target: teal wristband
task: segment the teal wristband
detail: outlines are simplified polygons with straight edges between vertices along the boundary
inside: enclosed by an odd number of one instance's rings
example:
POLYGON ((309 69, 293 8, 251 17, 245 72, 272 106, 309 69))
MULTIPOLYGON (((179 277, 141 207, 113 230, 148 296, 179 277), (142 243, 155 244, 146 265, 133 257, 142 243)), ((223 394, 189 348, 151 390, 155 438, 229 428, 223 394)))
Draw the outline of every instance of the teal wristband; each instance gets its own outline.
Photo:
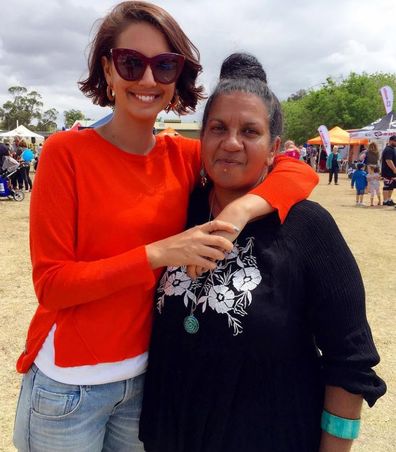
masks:
POLYGON ((360 419, 352 420, 354 419, 348 419, 337 416, 330 413, 323 409, 321 420, 321 428, 328 433, 336 437, 349 440, 353 440, 357 438, 359 434, 360 426, 360 419))

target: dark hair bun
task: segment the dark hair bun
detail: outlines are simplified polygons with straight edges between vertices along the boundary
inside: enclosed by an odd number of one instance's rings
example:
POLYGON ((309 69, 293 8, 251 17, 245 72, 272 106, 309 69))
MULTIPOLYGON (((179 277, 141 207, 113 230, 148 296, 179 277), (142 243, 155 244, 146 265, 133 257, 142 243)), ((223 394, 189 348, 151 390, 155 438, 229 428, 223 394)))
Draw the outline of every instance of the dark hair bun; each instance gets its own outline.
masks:
POLYGON ((265 83, 267 83, 267 78, 266 73, 258 60, 252 55, 245 53, 235 53, 227 57, 222 64, 220 72, 220 79, 233 79, 252 78, 256 78, 261 80, 265 83))

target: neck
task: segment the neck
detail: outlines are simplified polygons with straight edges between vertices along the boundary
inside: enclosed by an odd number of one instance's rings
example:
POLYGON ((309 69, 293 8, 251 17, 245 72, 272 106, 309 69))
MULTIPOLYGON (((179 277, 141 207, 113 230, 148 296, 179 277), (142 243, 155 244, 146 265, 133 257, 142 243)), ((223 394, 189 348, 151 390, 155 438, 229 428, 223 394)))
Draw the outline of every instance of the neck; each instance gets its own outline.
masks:
POLYGON ((112 120, 103 126, 98 128, 97 131, 103 138, 124 151, 130 153, 143 155, 148 154, 155 144, 155 139, 153 133, 154 124, 152 120, 144 120, 140 121, 129 117, 125 115, 117 114, 117 110, 115 110, 112 120))
POLYGON ((218 215, 228 204, 246 194, 249 190, 228 190, 216 186, 212 188, 210 196, 211 213, 213 217, 217 217, 218 215))
POLYGON ((265 168, 262 175, 259 179, 254 185, 250 187, 246 187, 239 189, 230 189, 224 188, 215 184, 214 185, 211 191, 210 196, 211 213, 214 218, 229 204, 233 201, 247 194, 251 190, 262 183, 268 173, 268 168, 265 168))

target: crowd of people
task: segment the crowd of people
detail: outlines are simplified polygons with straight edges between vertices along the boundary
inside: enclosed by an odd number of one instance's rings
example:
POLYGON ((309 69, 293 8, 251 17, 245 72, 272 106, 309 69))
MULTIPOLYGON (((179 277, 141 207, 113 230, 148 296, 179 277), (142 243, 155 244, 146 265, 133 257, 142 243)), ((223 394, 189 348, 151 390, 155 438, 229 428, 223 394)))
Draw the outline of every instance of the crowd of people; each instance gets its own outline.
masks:
POLYGON ((351 181, 351 187, 356 189, 356 206, 364 206, 364 196, 368 194, 369 200, 369 206, 390 206, 396 208, 396 204, 392 199, 393 190, 396 188, 396 135, 392 135, 389 139, 387 144, 381 153, 375 141, 369 143, 367 147, 363 146, 356 159, 348 161, 339 151, 339 146, 334 145, 329 155, 324 151, 319 152, 315 147, 309 145, 305 147, 301 145, 297 147, 292 140, 286 140, 283 149, 283 154, 293 158, 302 160, 309 164, 318 172, 327 171, 329 175, 328 185, 332 185, 333 179, 335 185, 339 185, 339 174, 343 168, 351 181))
POLYGON ((36 171, 38 164, 39 156, 42 149, 42 145, 35 146, 30 143, 28 144, 23 138, 15 137, 11 144, 7 141, 2 144, 2 153, 10 157, 14 162, 18 163, 18 169, 10 178, 11 188, 14 190, 24 190, 31 193, 33 185, 30 173, 32 168, 36 171))

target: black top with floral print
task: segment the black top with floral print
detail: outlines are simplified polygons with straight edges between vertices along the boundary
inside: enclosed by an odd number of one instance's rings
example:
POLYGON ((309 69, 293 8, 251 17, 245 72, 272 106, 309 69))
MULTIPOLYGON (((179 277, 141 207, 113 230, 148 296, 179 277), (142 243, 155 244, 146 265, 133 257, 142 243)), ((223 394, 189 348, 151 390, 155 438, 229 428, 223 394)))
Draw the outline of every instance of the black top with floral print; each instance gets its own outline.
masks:
MULTIPOLYGON (((331 216, 317 204, 304 200, 292 209, 282 227, 276 214, 248 224, 235 243, 234 248, 212 273, 193 281, 188 278, 184 268, 168 268, 159 284, 155 309, 155 317, 141 420, 140 435, 148 452, 313 452, 318 450, 320 438, 320 421, 325 384, 340 386, 353 393, 362 394, 371 406, 386 390, 385 384, 371 369, 379 360, 366 318, 364 290, 359 270, 353 257, 331 216), (182 322, 192 312, 200 324, 196 334, 187 333, 182 322)), ((193 193, 188 224, 192 225, 206 222, 208 215, 207 194, 193 193)))

